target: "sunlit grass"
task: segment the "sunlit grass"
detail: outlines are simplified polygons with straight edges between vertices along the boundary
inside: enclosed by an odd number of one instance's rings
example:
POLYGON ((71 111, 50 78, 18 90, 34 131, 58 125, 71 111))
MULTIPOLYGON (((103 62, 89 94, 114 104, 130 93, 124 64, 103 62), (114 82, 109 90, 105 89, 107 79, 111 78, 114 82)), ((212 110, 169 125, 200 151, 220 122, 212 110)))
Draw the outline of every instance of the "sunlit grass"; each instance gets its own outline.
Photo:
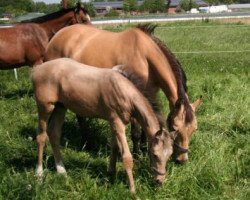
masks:
MULTIPOLYGON (((199 129, 194 135, 191 142, 189 162, 183 166, 178 165, 170 161, 168 167, 168 177, 166 183, 160 188, 155 187, 149 170, 147 157, 141 157, 141 163, 135 166, 134 174, 137 191, 137 198, 144 199, 230 199, 248 199, 250 195, 249 186, 250 168, 250 97, 249 93, 250 81, 250 52, 233 53, 193 54, 175 54, 181 62, 188 78, 189 97, 192 102, 201 95, 203 96, 203 103, 197 112, 199 129)), ((18 72, 19 80, 15 81, 13 71, 0 71, 0 187, 0 199, 109 199, 132 199, 127 186, 127 180, 120 161, 117 166, 117 174, 114 184, 110 183, 107 173, 108 158, 110 153, 110 132, 108 124, 102 120, 94 120, 89 123, 94 148, 92 152, 84 150, 76 119, 72 113, 68 113, 63 129, 63 136, 61 142, 61 147, 64 160, 68 172, 67 177, 56 174, 51 147, 47 145, 44 164, 45 176, 42 183, 36 180, 34 172, 36 161, 36 144, 34 140, 37 127, 37 113, 28 68, 20 68, 18 72)), ((179 22, 163 25, 155 30, 156 35, 164 41, 173 52, 206 51, 250 50, 250 26, 238 24, 230 25, 213 22, 206 23, 198 22, 179 22)), ((168 111, 167 101, 161 92, 160 98, 164 107, 165 115, 168 111)), ((124 30, 123 26, 117 27, 124 30)))

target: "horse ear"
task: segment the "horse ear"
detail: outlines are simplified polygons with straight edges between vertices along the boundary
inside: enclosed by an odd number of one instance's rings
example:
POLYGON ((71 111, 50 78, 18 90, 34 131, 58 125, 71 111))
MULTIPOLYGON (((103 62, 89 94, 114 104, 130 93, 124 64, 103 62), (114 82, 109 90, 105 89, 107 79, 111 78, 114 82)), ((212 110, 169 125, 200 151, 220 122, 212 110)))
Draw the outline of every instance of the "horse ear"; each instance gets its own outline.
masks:
POLYGON ((177 109, 176 114, 178 115, 176 116, 182 117, 184 112, 184 99, 181 99, 177 100, 177 101, 175 105, 175 109, 177 109))
POLYGON ((77 4, 77 8, 80 9, 84 9, 84 5, 83 2, 82 4, 80 0, 77 4))
POLYGON ((202 102, 202 97, 201 95, 199 99, 198 99, 192 104, 191 105, 194 111, 196 111, 196 110, 200 105, 202 102))
POLYGON ((176 138, 178 133, 176 132, 178 131, 171 131, 169 134, 172 140, 174 141, 176 138))
POLYGON ((163 132, 164 131, 160 130, 156 132, 155 137, 158 141, 161 137, 163 133, 163 132))

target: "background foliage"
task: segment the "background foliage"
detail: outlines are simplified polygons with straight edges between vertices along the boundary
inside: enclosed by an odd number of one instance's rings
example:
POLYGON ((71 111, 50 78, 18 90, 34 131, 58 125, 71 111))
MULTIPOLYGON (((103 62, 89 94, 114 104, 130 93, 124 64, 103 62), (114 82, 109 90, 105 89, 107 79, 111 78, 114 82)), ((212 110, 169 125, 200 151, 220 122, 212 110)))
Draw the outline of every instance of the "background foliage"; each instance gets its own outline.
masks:
MULTIPOLYGON (((0 16, 4 13, 10 13, 14 15, 12 16, 17 16, 22 15, 29 12, 36 12, 49 13, 57 11, 62 7, 62 3, 58 4, 46 4, 43 2, 34 2, 31 0, 0 0, 0 16)), ((170 0, 145 0, 143 4, 139 7, 136 0, 126 0, 124 1, 123 2, 123 6, 124 12, 129 12, 138 10, 142 11, 146 11, 151 13, 162 12, 166 12, 167 8, 165 4, 166 2, 170 3, 172 1, 170 0)), ((223 4, 238 3, 250 3, 250 0, 203 0, 211 5, 223 4)), ((92 2, 86 4, 89 10, 91 16, 95 16, 95 11, 92 2)), ((79 1, 77 0, 67 0, 68 4, 68 7, 72 7, 79 1)), ((189 5, 193 5, 192 0, 187 0, 187 1, 192 3, 189 5)), ((97 1, 101 1, 103 0, 99 0, 97 1)))

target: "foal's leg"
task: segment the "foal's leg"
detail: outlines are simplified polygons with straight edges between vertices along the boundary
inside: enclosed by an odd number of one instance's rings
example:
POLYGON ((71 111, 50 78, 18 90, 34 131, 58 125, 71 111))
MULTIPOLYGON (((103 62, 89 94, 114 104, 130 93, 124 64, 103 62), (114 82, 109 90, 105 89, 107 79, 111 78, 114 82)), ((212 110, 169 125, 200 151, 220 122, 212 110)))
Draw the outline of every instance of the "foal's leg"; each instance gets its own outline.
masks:
POLYGON ((48 133, 50 141, 53 151, 55 162, 56 168, 58 173, 66 173, 66 171, 62 161, 62 159, 60 151, 60 145, 61 129, 64 121, 66 109, 62 106, 56 105, 56 106, 51 116, 49 123, 48 133))
POLYGON ((36 171, 36 175, 40 177, 43 175, 43 168, 42 164, 43 160, 43 156, 44 148, 47 137, 47 123, 50 115, 54 108, 54 105, 50 104, 48 105, 39 105, 38 108, 38 116, 39 120, 37 137, 36 137, 38 152, 38 161, 36 171))
POLYGON ((116 118, 111 121, 111 126, 113 133, 116 137, 118 141, 118 145, 121 153, 122 155, 123 164, 128 177, 130 191, 133 193, 135 193, 135 187, 134 182, 132 168, 133 170, 133 160, 132 155, 130 152, 129 147, 127 141, 125 130, 125 126, 123 122, 118 118, 116 118))

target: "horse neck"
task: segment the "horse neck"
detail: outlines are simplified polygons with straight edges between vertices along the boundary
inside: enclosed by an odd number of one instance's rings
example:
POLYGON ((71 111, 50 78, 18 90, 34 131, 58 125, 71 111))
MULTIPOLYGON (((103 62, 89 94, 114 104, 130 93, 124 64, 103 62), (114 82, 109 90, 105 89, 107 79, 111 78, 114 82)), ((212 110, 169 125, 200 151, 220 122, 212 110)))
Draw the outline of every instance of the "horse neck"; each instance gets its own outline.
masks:
POLYGON ((148 137, 151 138, 153 138, 155 134, 159 129, 160 131, 160 124, 158 119, 147 99, 141 95, 141 98, 135 98, 134 102, 135 114, 138 118, 137 119, 145 132, 146 132, 148 137))
POLYGON ((151 38, 155 44, 156 46, 157 44, 155 51, 154 52, 154 56, 151 56, 150 64, 153 65, 154 71, 155 72, 157 77, 158 77, 159 83, 169 101, 170 108, 173 108, 176 102, 179 98, 182 98, 188 101, 188 98, 186 92, 186 76, 184 72, 181 67, 179 62, 171 51, 157 38, 153 36, 151 36, 151 38), (158 47, 160 51, 156 50, 158 47))
POLYGON ((39 24, 46 32, 49 39, 51 39, 57 31, 58 31, 62 28, 70 24, 71 21, 74 16, 71 12, 69 12, 57 18, 52 19, 47 21, 40 24, 39 24))
POLYGON ((174 105, 178 98, 178 83, 172 70, 169 62, 165 58, 161 53, 160 55, 152 56, 151 56, 150 60, 150 64, 154 69, 154 71, 158 81, 158 83, 162 89, 169 101, 171 107, 174 105))

